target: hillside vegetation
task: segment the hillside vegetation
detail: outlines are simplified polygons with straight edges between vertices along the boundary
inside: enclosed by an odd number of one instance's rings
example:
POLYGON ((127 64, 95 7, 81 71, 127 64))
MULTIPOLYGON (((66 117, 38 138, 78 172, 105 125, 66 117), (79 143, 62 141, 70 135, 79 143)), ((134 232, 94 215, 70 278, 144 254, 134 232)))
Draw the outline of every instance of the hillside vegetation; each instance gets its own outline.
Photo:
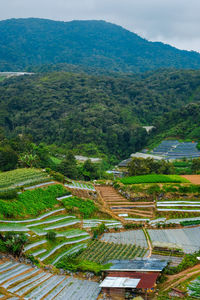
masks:
POLYGON ((61 144, 66 144, 69 149, 80 148, 91 145, 93 152, 89 155, 98 155, 97 149, 104 153, 115 155, 121 158, 126 157, 131 153, 145 147, 147 135, 140 125, 150 125, 154 122, 157 126, 157 118, 165 113, 181 107, 192 101, 197 103, 199 99, 200 71, 162 71, 154 73, 148 73, 143 76, 125 76, 121 77, 91 76, 83 74, 55 73, 9 79, 0 83, 0 125, 6 129, 7 133, 14 135, 24 133, 31 134, 35 142, 41 142, 61 144))
POLYGON ((119 26, 102 21, 81 21, 63 22, 32 18, 28 19, 11 19, 0 22, 0 34, 1 38, 0 45, 0 70, 4 71, 15 70, 20 70, 29 65, 39 65, 49 63, 64 63, 102 68, 111 70, 126 72, 134 72, 173 67, 178 68, 191 68, 198 69, 200 66, 200 56, 197 52, 181 51, 171 46, 156 42, 150 42, 127 30, 119 26))
POLYGON ((193 139, 198 142, 200 139, 200 122, 199 124, 200 116, 200 98, 199 93, 194 93, 191 97, 191 101, 194 102, 185 106, 180 109, 175 110, 165 114, 155 122, 156 129, 152 138, 152 142, 156 142, 160 141, 164 138, 171 137, 176 137, 180 139, 188 139, 192 140, 193 139))

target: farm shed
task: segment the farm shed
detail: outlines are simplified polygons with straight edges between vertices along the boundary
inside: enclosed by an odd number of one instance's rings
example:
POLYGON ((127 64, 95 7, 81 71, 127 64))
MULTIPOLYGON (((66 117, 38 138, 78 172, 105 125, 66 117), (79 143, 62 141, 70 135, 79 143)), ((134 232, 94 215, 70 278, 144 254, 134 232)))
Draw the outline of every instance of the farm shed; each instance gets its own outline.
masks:
POLYGON ((135 296, 140 295, 146 297, 148 296, 148 294, 153 292, 156 286, 156 281, 162 270, 166 267, 167 263, 166 261, 157 260, 153 259, 137 259, 135 260, 112 260, 108 262, 113 264, 109 269, 105 270, 104 275, 105 277, 103 281, 100 285, 104 293, 108 294, 112 299, 117 299, 128 295, 135 296))

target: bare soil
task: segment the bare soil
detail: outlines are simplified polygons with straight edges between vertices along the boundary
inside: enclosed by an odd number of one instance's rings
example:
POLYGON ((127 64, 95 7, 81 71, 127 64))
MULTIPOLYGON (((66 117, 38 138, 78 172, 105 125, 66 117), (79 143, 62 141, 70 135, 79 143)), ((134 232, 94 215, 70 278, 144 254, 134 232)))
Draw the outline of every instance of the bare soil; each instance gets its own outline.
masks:
POLYGON ((200 175, 181 175, 182 177, 187 179, 193 184, 200 184, 200 175))

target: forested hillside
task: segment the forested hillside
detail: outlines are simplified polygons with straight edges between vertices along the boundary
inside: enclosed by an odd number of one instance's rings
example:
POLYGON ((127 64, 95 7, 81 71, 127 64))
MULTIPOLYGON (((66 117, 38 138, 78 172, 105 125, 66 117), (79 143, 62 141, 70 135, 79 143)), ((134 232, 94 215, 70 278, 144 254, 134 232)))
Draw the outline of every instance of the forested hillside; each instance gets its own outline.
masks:
POLYGON ((11 19, 0 22, 0 71, 19 71, 30 65, 35 66, 53 63, 53 64, 64 63, 89 67, 102 68, 109 70, 125 72, 140 72, 162 68, 193 69, 200 69, 200 54, 196 52, 182 51, 168 45, 156 42, 150 42, 127 30, 119 26, 102 21, 81 21, 63 22, 31 18, 29 19, 11 19))
MULTIPOLYGON (((175 137, 179 139, 193 139, 198 142, 200 139, 200 102, 192 103, 185 106, 180 109, 171 112, 166 114, 160 118, 155 122, 156 129, 152 138, 152 142, 160 141, 164 138, 171 137, 175 137)), ((200 101, 200 96, 196 94, 193 100, 200 101)))
MULTIPOLYGON (((165 130, 174 124, 167 121, 162 126, 162 121, 156 121, 159 116, 184 106, 189 103, 199 101, 200 71, 163 71, 154 73, 148 73, 144 75, 116 77, 83 75, 62 72, 58 73, 43 74, 6 79, 0 83, 0 126, 4 128, 8 135, 27 133, 32 135, 35 142, 57 143, 58 145, 66 144, 68 148, 81 147, 90 143, 104 153, 115 155, 119 158, 127 157, 132 152, 139 150, 146 145, 147 134, 141 125, 159 124, 159 130, 165 130)), ((185 118, 185 122, 190 120, 189 127, 195 121, 189 112, 189 119, 185 118)), ((173 116, 171 122, 177 122, 173 116)))

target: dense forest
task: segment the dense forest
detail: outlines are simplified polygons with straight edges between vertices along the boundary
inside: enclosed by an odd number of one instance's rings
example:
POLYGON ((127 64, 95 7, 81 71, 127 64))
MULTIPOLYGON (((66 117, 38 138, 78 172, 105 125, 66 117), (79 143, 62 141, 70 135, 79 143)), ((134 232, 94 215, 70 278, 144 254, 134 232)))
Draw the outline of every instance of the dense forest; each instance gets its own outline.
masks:
POLYGON ((108 70, 124 72, 141 72, 163 68, 192 69, 200 69, 200 54, 196 52, 179 50, 171 46, 157 42, 150 42, 131 32, 119 26, 103 21, 81 21, 63 22, 31 18, 29 19, 11 19, 0 22, 0 71, 16 71, 23 70, 27 67, 54 63, 55 64, 64 63, 95 68, 102 68, 108 70))
POLYGON ((64 145, 69 149, 79 149, 79 154, 88 151, 87 155, 98 156, 100 152, 109 155, 114 155, 119 159, 126 157, 131 153, 139 150, 147 144, 148 136, 141 125, 155 125, 158 129, 157 135, 174 126, 179 126, 179 118, 188 124, 187 135, 174 133, 172 135, 183 137, 198 137, 197 133, 193 132, 194 122, 191 112, 187 114, 188 106, 184 109, 185 105, 195 102, 199 103, 200 71, 165 71, 150 72, 143 75, 123 76, 114 77, 102 75, 97 76, 84 74, 76 74, 61 72, 9 78, 0 82, 0 125, 5 131, 8 136, 13 137, 19 134, 31 134, 35 143, 43 142, 50 144, 64 145), (180 118, 176 111, 172 110, 180 109, 180 118))
MULTIPOLYGON (((151 143, 159 142, 164 138, 174 137, 180 139, 185 139, 194 140, 198 142, 200 141, 200 101, 195 103, 191 103, 185 106, 180 109, 175 110, 165 114, 163 116, 156 120, 155 124, 156 128, 151 138, 151 143)), ((200 95, 196 94, 193 99, 194 100, 199 101, 200 95)))

